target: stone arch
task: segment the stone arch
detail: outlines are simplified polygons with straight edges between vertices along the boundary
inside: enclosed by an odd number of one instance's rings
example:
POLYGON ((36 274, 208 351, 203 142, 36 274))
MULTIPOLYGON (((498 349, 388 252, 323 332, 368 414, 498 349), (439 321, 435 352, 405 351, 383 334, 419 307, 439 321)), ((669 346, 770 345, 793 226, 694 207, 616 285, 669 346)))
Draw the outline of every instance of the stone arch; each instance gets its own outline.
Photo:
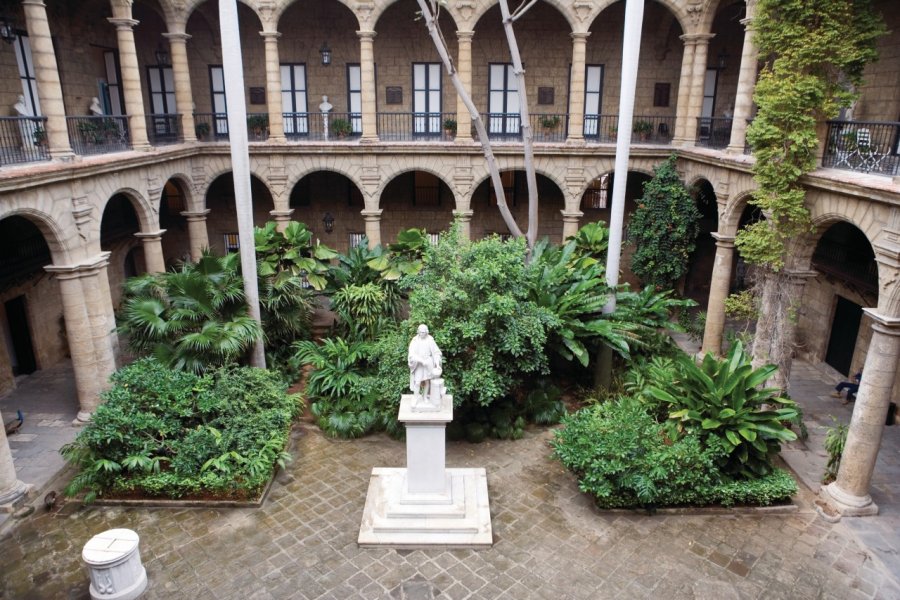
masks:
MULTIPOLYGON (((288 0, 281 6, 273 10, 271 20, 276 26, 280 25, 280 21, 284 14, 296 4, 297 4, 302 0, 288 0)), ((329 0, 342 5, 350 11, 357 20, 360 29, 363 28, 364 23, 356 9, 360 6, 358 3, 347 0, 329 0)))
POLYGON ((125 187, 116 189, 103 200, 98 206, 100 219, 97 222, 97 233, 100 229, 100 223, 106 207, 111 199, 117 195, 122 195, 128 199, 138 218, 141 233, 150 233, 158 230, 158 212, 147 198, 141 193, 133 188, 125 187))
POLYGON ((366 189, 359 178, 358 174, 343 166, 336 164, 336 161, 328 161, 328 164, 312 164, 306 165, 303 169, 289 175, 285 185, 285 193, 289 197, 295 186, 303 179, 309 175, 321 171, 327 171, 339 174, 345 177, 358 188, 365 198, 366 194, 366 189))
MULTIPOLYGON (((550 162, 548 167, 542 167, 536 164, 535 167, 535 174, 543 176, 554 183, 565 196, 567 188, 564 178, 564 174, 555 173, 552 167, 553 163, 550 162)), ((501 173, 505 171, 525 171, 523 159, 516 160, 517 157, 498 157, 498 167, 501 173), (514 159, 507 161, 502 159, 509 158, 514 159)), ((470 194, 486 181, 490 179, 490 173, 485 166, 484 172, 474 178, 470 190, 470 194)))
MULTIPOLYGON (((372 29, 377 30, 378 22, 383 15, 400 0, 388 0, 371 12, 368 22, 372 24, 372 29)), ((457 11, 451 7, 447 7, 443 12, 449 16, 456 31, 461 29, 460 19, 457 11)), ((416 25, 425 30, 424 20, 416 25)))
MULTIPOLYGON (((180 15, 184 20, 185 23, 187 23, 200 6, 210 1, 211 0, 186 0, 180 15)), ((248 7, 255 15, 261 24, 263 21, 263 16, 260 11, 256 6, 257 2, 247 1, 249 0, 238 0, 239 3, 248 7)))
MULTIPOLYGON (((197 196, 195 192, 193 183, 188 175, 182 172, 176 172, 166 176, 165 183, 173 180, 178 184, 181 191, 184 195, 185 205, 185 210, 195 211, 204 209, 201 207, 196 207, 195 204, 197 196)), ((160 189, 160 199, 163 192, 160 189)))
MULTIPOLYGON (((567 23, 572 31, 579 31, 577 24, 578 17, 573 14, 571 9, 567 5, 567 3, 560 0, 545 0, 545 3, 555 8, 567 23)), ((486 2, 479 6, 472 14, 469 21, 472 25, 472 30, 476 27, 480 19, 488 12, 496 6, 499 2, 494 1, 490 2, 486 2)))
POLYGON ((365 201, 363 190, 348 176, 335 170, 324 168, 308 171, 287 189, 287 205, 291 212, 291 220, 305 223, 324 243, 340 252, 347 252, 351 246, 357 244, 360 238, 366 231, 366 225, 363 216, 365 201), (330 217, 332 221, 331 230, 323 230, 322 226, 326 217, 330 217))
POLYGON ((749 190, 730 197, 719 219, 719 233, 724 236, 732 237, 736 235, 739 227, 741 218, 745 209, 749 204, 752 194, 749 190))
POLYGON ((62 265, 71 263, 73 258, 67 245, 64 241, 67 237, 63 234, 63 230, 59 225, 49 214, 31 207, 22 207, 0 214, 0 221, 10 217, 17 216, 25 218, 34 225, 41 233, 50 251, 53 264, 62 265))
MULTIPOLYGON (((699 25, 691 27, 693 20, 687 9, 687 4, 678 0, 655 0, 655 2, 661 5, 672 13, 676 19, 684 34, 700 32, 699 25)), ((589 12, 579 13, 580 23, 575 31, 581 31, 585 32, 589 31, 594 22, 600 15, 605 10, 614 4, 622 0, 600 0, 589 12)))
POLYGON ((742 0, 707 0, 708 4, 699 17, 696 28, 696 33, 704 33, 711 32, 713 23, 720 10, 731 4, 737 4, 742 0))
MULTIPOLYGON (((223 165, 213 172, 207 177, 201 194, 199 190, 196 195, 203 198, 203 204, 196 209, 203 210, 209 207, 206 204, 210 188, 215 181, 224 175, 233 175, 233 170, 229 161, 228 165, 223 165)), ((274 201, 275 194, 265 177, 261 176, 251 169, 250 176, 251 180, 256 179, 263 185, 270 196, 274 201)))
POLYGON ((460 203, 459 195, 453 183, 452 176, 433 167, 428 165, 408 165, 400 168, 388 174, 384 174, 383 180, 373 195, 377 199, 379 204, 377 208, 381 208, 381 195, 388 185, 403 174, 418 171, 428 173, 436 177, 449 188, 453 196, 454 204, 454 208, 458 208, 460 203))

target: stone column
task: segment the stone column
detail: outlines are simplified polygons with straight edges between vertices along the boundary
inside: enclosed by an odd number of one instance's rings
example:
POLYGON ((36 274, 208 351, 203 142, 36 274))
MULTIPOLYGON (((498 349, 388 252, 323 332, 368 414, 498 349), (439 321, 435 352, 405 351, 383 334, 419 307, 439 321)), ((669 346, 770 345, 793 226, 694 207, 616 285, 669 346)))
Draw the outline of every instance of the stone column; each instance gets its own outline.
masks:
POLYGON ((747 17, 741 21, 745 29, 738 84, 736 94, 730 142, 726 152, 743 155, 746 138, 747 120, 752 116, 753 104, 753 94, 757 77, 758 55, 758 50, 753 40, 753 33, 752 26, 754 5, 751 1, 747 3, 747 17))
POLYGON ((468 209, 460 209, 452 211, 453 216, 459 221, 460 225, 459 233, 462 239, 465 240, 471 241, 471 221, 474 214, 473 210, 466 208, 468 209))
POLYGON ((567 143, 583 143, 584 139, 583 133, 584 123, 584 103, 585 85, 586 41, 591 32, 574 32, 570 34, 573 41, 573 54, 571 70, 571 81, 568 114, 568 124, 567 143))
POLYGON ((365 233, 369 244, 369 248, 373 248, 381 243, 381 235, 380 222, 383 209, 377 209, 371 210, 367 209, 360 212, 365 221, 365 233))
POLYGON ((581 217, 585 214, 579 210, 573 211, 561 210, 563 221, 562 243, 564 244, 567 239, 576 235, 578 231, 581 217))
POLYGON ((854 516, 873 515, 879 512, 869 493, 870 484, 878 453, 891 397, 892 387, 896 377, 900 360, 900 317, 883 316, 866 307, 864 311, 873 319, 873 332, 866 357, 861 384, 857 394, 849 431, 836 481, 821 489, 822 496, 843 515, 854 516))
POLYGON ((208 232, 206 222, 210 209, 198 211, 184 211, 179 213, 187 219, 191 260, 195 262, 199 261, 204 250, 209 248, 209 243, 208 232))
POLYGON ((166 271, 161 242, 161 238, 166 230, 160 230, 156 232, 136 233, 134 236, 140 239, 143 245, 145 264, 146 269, 148 273, 162 273, 166 271))
MULTIPOLYGON (((471 95, 472 85, 472 58, 471 53, 474 31, 457 31, 458 47, 458 58, 456 66, 459 78, 463 86, 471 95)), ((472 141, 471 131, 472 127, 472 118, 461 98, 457 97, 457 125, 456 140, 467 143, 472 141)))
MULTIPOLYGON (((12 508, 24 499, 30 487, 18 480, 4 427, 0 427, 0 512, 3 512, 5 507, 12 508)), ((0 414, 0 423, 4 422, 0 414)))
POLYGON ((137 150, 145 150, 151 148, 147 136, 145 113, 140 78, 140 72, 137 57, 133 29, 139 22, 131 17, 131 1, 116 0, 112 3, 114 17, 107 20, 116 27, 122 82, 122 88, 129 125, 132 147, 137 150))
POLYGON ((356 31, 360 41, 361 93, 362 123, 362 132, 361 141, 368 142, 378 141, 377 124, 377 111, 374 56, 374 39, 376 35, 376 31, 356 31))
POLYGON ((291 219, 294 209, 289 209, 287 210, 274 210, 270 211, 270 214, 273 218, 276 224, 276 230, 283 233, 291 219))
POLYGON ((704 335, 701 349, 702 353, 710 352, 716 355, 721 355, 721 345, 725 321, 725 309, 724 302, 729 293, 735 245, 735 238, 717 233, 711 233, 716 242, 716 251, 708 301, 704 335))
POLYGON ((92 333, 83 291, 77 266, 63 266, 49 265, 45 270, 56 275, 59 285, 65 324, 80 410, 73 424, 79 425, 88 422, 99 403, 99 379, 97 373, 92 333))
POLYGON ((111 288, 109 283, 108 266, 108 258, 110 253, 103 252, 106 262, 97 266, 98 273, 97 278, 104 311, 106 315, 106 330, 114 360, 118 359, 120 350, 118 334, 116 331, 117 324, 115 318, 115 311, 112 299, 111 288))
POLYGON ((116 370, 115 356, 111 342, 108 316, 106 307, 111 305, 111 301, 104 298, 104 289, 109 290, 108 278, 104 287, 100 277, 101 269, 106 276, 106 269, 110 252, 103 252, 93 263, 82 266, 79 270, 81 278, 81 285, 93 344, 96 370, 98 392, 102 392, 109 387, 109 378, 116 370))
POLYGON ((186 44, 191 36, 183 32, 162 33, 162 35, 169 40, 174 82, 177 111, 180 115, 184 141, 189 142, 196 141, 191 82, 186 44))
POLYGON ((42 115, 47 117, 46 129, 49 152, 52 158, 70 158, 74 156, 69 140, 63 94, 46 11, 46 6, 43 0, 22 0, 36 80, 42 115))
POLYGON ((689 88, 692 75, 694 55, 694 53, 696 47, 694 35, 683 35, 679 37, 683 41, 684 47, 683 54, 676 105, 676 119, 675 128, 673 134, 673 145, 683 145, 687 138, 686 134, 687 126, 687 108, 689 97, 689 88))
POLYGON ((690 80, 686 114, 685 131, 684 130, 685 141, 683 145, 690 146, 695 145, 698 119, 702 113, 703 91, 707 67, 709 42, 715 34, 697 34, 696 36, 690 80))
POLYGON ((269 141, 276 142, 285 142, 285 137, 283 123, 283 109, 281 95, 282 89, 278 40, 282 34, 275 31, 264 31, 260 33, 264 40, 265 47, 266 93, 269 124, 269 141))

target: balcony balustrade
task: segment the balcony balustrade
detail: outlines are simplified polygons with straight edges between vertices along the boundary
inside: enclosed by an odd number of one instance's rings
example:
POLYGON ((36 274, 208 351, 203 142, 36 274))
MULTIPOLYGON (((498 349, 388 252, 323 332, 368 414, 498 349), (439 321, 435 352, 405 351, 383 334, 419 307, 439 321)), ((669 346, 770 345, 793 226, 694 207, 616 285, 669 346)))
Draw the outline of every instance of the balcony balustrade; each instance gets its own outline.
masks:
POLYGON ((182 122, 182 118, 180 114, 151 114, 146 116, 148 138, 151 144, 155 146, 174 144, 183 142, 182 122))
MULTIPOLYGON (((649 144, 671 144, 675 123, 675 116, 661 116, 635 115, 632 120, 632 143, 649 144)), ((603 143, 616 143, 618 135, 618 114, 587 114, 584 118, 584 136, 587 141, 603 143)))
POLYGON ((378 113, 377 118, 379 140, 384 141, 417 141, 428 142, 451 141, 455 138, 457 125, 455 113, 378 113))
POLYGON ((823 167, 851 170, 858 172, 892 176, 900 173, 900 122, 868 122, 846 121, 829 121, 825 149, 822 162, 823 167))
POLYGON ((69 136, 73 151, 79 155, 91 155, 104 154, 125 151, 131 149, 130 133, 127 116, 76 116, 78 117, 66 117, 69 136))
POLYGON ((0 166, 49 160, 50 156, 47 148, 46 129, 46 117, 0 117, 0 166))
POLYGON ((283 113, 284 132, 287 139, 292 141, 337 142, 351 140, 360 136, 362 132, 362 117, 361 113, 310 112, 312 113, 283 113))
POLYGON ((730 142, 733 119, 724 117, 702 117, 697 119, 696 144, 701 147, 706 147, 716 149, 722 149, 727 148, 730 142))

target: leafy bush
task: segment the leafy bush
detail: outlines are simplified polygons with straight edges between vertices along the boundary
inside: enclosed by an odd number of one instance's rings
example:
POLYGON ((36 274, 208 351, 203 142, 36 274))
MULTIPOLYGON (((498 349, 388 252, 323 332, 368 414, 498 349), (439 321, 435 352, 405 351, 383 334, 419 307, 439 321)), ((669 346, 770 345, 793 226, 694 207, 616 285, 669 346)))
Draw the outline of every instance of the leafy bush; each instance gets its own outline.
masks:
POLYGON ((849 426, 841 423, 832 417, 833 425, 827 428, 824 443, 825 450, 828 452, 829 457, 823 477, 823 483, 828 483, 835 480, 837 477, 847 437, 849 430, 849 426))
POLYGON ((415 275, 423 268, 423 257, 429 246, 429 239, 424 229, 412 228, 399 232, 396 243, 389 244, 386 252, 381 253, 367 262, 370 267, 380 272, 382 277, 389 281, 395 281, 406 275, 415 275))
POLYGON ((96 496, 126 492, 174 498, 192 494, 211 494, 241 498, 255 494, 268 480, 274 467, 290 458, 283 450, 288 439, 291 423, 301 407, 300 398, 285 394, 285 387, 273 372, 246 367, 215 369, 200 375, 170 369, 153 358, 146 358, 119 370, 112 377, 113 387, 102 395, 106 402, 99 406, 90 423, 60 452, 80 470, 65 491, 70 496, 87 489, 86 501, 91 502, 96 496))
POLYGON ((598 505, 605 508, 630 507, 654 508, 662 505, 749 504, 767 505, 787 498, 796 492, 796 485, 789 474, 776 469, 764 477, 754 480, 736 480, 720 470, 718 463, 730 452, 726 445, 714 439, 703 442, 697 432, 686 433, 675 439, 670 438, 665 427, 656 421, 643 404, 633 397, 622 398, 590 406, 564 419, 565 428, 556 432, 552 443, 556 457, 578 476, 580 489, 594 497, 598 505))

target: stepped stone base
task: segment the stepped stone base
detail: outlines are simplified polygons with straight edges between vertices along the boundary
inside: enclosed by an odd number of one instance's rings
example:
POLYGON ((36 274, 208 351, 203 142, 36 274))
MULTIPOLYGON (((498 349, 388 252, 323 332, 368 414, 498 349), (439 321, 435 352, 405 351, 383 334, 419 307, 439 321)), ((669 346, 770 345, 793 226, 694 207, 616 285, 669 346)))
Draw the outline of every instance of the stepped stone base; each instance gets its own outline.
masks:
POLYGON ((434 546, 465 548, 486 548, 492 546, 492 532, 485 468, 445 469, 448 481, 445 493, 421 493, 411 494, 407 492, 407 468, 373 468, 358 540, 361 547, 385 546, 399 548, 416 548, 434 546))

